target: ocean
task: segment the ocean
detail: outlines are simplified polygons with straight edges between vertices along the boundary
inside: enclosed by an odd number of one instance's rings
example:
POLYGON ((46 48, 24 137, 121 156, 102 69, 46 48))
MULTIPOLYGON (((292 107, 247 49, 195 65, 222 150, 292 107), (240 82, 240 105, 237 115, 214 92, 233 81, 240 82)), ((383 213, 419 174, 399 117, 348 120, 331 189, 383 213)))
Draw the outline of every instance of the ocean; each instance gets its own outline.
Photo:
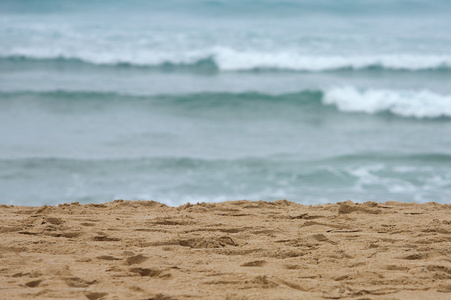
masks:
POLYGON ((72 202, 101 203, 118 199, 159 201, 171 205, 244 199, 269 201, 282 199, 310 205, 343 201, 393 201, 451 203, 451 1, 443 0, 315 0, 192 0, 140 1, 0 0, 0 204, 41 206, 72 202))

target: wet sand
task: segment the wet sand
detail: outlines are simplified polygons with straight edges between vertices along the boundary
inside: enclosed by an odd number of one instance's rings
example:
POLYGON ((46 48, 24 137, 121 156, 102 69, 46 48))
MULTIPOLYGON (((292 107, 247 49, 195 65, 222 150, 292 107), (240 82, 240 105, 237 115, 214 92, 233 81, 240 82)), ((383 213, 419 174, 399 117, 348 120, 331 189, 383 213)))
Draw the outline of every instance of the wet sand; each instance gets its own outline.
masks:
POLYGON ((261 299, 451 299, 451 205, 402 203, 396 202, 355 204, 351 202, 323 205, 305 206, 282 200, 274 202, 237 201, 211 204, 186 205, 176 208, 151 201, 126 201, 118 200, 110 203, 79 205, 78 203, 39 207, 0 206, 0 299, 261 299))

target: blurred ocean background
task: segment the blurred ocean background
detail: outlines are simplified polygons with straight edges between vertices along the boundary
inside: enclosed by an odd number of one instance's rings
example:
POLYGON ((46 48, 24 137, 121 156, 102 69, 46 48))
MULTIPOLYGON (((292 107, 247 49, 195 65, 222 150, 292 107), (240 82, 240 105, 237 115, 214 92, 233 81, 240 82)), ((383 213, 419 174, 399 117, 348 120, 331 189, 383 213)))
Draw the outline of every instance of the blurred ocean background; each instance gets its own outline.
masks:
POLYGON ((22 205, 105 202, 120 199, 156 200, 170 205, 231 200, 270 200, 285 199, 305 204, 316 204, 341 201, 405 201, 451 203, 451 0, 202 0, 128 1, 0 0, 0 203, 22 205))

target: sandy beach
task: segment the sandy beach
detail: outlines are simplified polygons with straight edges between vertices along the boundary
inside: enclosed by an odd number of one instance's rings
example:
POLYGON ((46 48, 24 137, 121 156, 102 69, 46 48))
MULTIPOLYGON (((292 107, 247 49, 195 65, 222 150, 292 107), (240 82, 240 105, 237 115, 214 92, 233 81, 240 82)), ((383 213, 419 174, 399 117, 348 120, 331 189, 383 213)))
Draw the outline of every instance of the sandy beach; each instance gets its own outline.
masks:
POLYGON ((0 299, 292 299, 451 299, 451 205, 403 203, 397 202, 355 204, 351 202, 311 206, 305 206, 284 200, 270 202, 232 201, 234 202, 189 204, 179 207, 171 207, 152 201, 128 201, 118 200, 109 203, 81 205, 77 203, 38 207, 0 205, 0 299))

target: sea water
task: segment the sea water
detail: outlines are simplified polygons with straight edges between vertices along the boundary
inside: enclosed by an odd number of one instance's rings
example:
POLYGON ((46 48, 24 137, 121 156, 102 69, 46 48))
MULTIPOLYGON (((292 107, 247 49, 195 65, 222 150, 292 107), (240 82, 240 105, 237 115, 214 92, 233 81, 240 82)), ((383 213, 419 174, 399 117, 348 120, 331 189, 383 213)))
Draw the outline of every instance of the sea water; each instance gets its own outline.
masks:
POLYGON ((0 204, 43 205, 78 201, 84 203, 129 199, 156 200, 170 205, 243 199, 254 200, 286 199, 307 205, 341 201, 405 201, 451 203, 451 2, 419 0, 306 0, 218 0, 114 1, 1 0, 0 5, 0 204))

